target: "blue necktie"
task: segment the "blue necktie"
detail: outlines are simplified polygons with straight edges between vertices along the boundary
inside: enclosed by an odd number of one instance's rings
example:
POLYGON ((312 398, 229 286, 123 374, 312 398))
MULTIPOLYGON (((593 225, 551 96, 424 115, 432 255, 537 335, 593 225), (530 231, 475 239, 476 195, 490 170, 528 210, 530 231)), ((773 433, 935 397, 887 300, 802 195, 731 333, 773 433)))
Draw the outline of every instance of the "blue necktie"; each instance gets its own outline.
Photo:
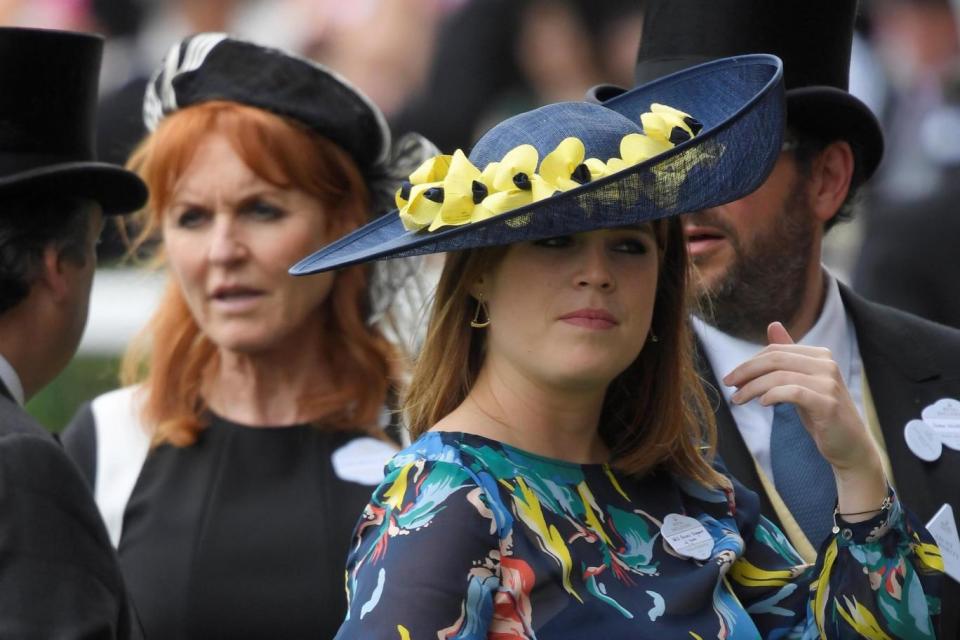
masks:
POLYGON ((830 465, 820 454, 812 438, 803 425, 794 405, 789 403, 775 404, 771 436, 771 464, 777 491, 814 548, 818 548, 830 532, 833 525, 832 514, 836 501, 836 488, 834 476, 830 465))

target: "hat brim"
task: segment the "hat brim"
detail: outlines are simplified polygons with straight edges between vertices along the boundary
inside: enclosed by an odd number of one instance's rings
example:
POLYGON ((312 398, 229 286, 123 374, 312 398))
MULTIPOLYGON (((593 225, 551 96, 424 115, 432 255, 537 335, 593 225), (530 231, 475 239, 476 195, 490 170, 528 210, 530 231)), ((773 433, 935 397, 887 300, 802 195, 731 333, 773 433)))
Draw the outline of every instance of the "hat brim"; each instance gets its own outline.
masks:
POLYGON ((611 175, 508 212, 468 225, 446 227, 433 231, 406 231, 396 209, 296 263, 289 271, 294 275, 305 275, 376 260, 509 244, 599 229, 639 224, 665 217, 716 206, 749 194, 767 178, 780 151, 783 128, 782 63, 774 56, 754 55, 712 61, 634 89, 618 98, 628 111, 636 110, 635 119, 654 102, 668 104, 695 116, 704 126, 698 135, 662 154, 611 175))
POLYGON ((136 174, 113 164, 91 161, 80 161, 42 167, 0 178, 0 199, 33 194, 89 198, 99 203, 105 215, 121 215, 139 210, 147 202, 148 188, 136 174))
MULTIPOLYGON (((830 140, 845 140, 852 144, 864 181, 873 175, 880 163, 884 148, 884 140, 881 126, 875 115, 866 104, 848 92, 829 86, 810 86, 786 90, 787 114, 787 124, 830 140)), ((605 106, 617 105, 612 101, 628 91, 616 85, 602 84, 589 88, 584 100, 605 106)))
POLYGON ((852 145, 864 179, 869 178, 876 170, 882 157, 884 146, 882 129, 875 115, 863 102, 848 92, 830 86, 809 86, 787 90, 787 122, 789 126, 821 136, 829 140, 845 140, 852 145))

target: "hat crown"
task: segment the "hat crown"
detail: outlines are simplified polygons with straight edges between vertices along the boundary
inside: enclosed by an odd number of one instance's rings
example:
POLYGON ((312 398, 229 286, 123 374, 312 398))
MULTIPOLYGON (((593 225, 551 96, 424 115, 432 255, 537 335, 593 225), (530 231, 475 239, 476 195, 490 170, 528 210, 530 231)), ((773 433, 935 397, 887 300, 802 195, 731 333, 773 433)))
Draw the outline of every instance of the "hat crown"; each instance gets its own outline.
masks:
POLYGON ((94 160, 95 114, 103 39, 92 35, 58 31, 7 27, 0 29, 0 161, 0 176, 53 162, 94 160))
POLYGON ((645 4, 645 15, 636 68, 636 82, 642 83, 697 63, 721 57, 754 53, 771 53, 781 58, 784 64, 784 82, 787 90, 811 86, 829 86, 846 91, 849 83, 849 69, 857 0, 649 0, 645 4))
POLYGON ((585 157, 605 160, 620 155, 620 142, 626 134, 643 132, 639 126, 624 116, 598 105, 586 103, 565 102, 547 105, 512 117, 498 124, 481 137, 474 146, 469 156, 472 163, 480 169, 493 162, 499 162, 508 152, 521 145, 528 144, 533 146, 541 159, 554 150, 567 137, 577 137, 584 145, 585 157))
POLYGON ((203 33, 190 36, 174 44, 149 84, 144 103, 144 122, 151 131, 163 117, 179 109, 214 100, 225 100, 257 108, 294 120, 331 140, 348 152, 363 172, 368 172, 385 161, 390 148, 391 137, 384 115, 364 94, 335 72, 317 63, 282 50, 264 46, 219 33, 203 33))

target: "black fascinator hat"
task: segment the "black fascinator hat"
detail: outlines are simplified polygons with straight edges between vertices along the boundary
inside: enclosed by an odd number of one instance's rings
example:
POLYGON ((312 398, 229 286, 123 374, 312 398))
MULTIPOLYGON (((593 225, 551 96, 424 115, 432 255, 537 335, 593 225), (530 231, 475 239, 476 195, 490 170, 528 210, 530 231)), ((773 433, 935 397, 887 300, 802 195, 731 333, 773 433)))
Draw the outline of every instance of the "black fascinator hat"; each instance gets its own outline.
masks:
POLYGON ((203 33, 190 36, 174 44, 148 84, 143 105, 144 124, 152 132, 164 117, 180 109, 210 101, 223 100, 255 107, 293 120, 337 144, 349 154, 364 177, 378 212, 388 206, 397 184, 424 159, 436 153, 436 148, 419 134, 408 134, 394 142, 384 115, 370 99, 339 74, 317 63, 286 51, 235 38, 225 33, 203 33))

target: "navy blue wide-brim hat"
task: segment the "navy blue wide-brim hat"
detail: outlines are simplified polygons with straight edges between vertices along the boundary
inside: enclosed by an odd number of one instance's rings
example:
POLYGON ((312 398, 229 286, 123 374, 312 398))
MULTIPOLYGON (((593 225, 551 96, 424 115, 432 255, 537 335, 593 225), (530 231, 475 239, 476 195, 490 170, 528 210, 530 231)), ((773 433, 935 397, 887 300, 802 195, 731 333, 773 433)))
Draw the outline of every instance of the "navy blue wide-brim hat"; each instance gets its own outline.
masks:
MULTIPOLYGON (((575 137, 583 143, 583 160, 570 177, 582 184, 478 221, 429 229, 409 230, 396 209, 299 261, 289 272, 298 275, 327 271, 369 261, 508 244, 606 228, 637 224, 728 203, 750 193, 766 180, 780 152, 784 125, 784 99, 781 61, 774 56, 757 54, 713 61, 635 88, 619 98, 630 118, 605 107, 584 102, 553 104, 517 115, 493 127, 476 144, 468 157, 476 171, 504 165, 505 156, 522 145, 532 145, 542 160, 568 138, 575 137), (694 136, 651 158, 592 179, 586 174, 592 158, 602 163, 621 157, 621 143, 628 135, 645 133, 637 122, 655 104, 664 104, 689 114, 695 121, 694 136)), ((442 182, 427 197, 442 198, 452 185, 442 182)), ((518 172, 513 181, 520 186, 538 178, 518 172)), ((474 190, 482 189, 479 178, 474 181, 474 190)), ((542 162, 536 175, 546 172, 542 162)))
POLYGON ((97 161, 94 149, 95 117, 103 39, 95 35, 43 29, 0 27, 0 199, 36 196, 89 198, 99 203, 105 214, 125 214, 140 208, 147 200, 147 187, 137 175, 116 165, 97 161))

